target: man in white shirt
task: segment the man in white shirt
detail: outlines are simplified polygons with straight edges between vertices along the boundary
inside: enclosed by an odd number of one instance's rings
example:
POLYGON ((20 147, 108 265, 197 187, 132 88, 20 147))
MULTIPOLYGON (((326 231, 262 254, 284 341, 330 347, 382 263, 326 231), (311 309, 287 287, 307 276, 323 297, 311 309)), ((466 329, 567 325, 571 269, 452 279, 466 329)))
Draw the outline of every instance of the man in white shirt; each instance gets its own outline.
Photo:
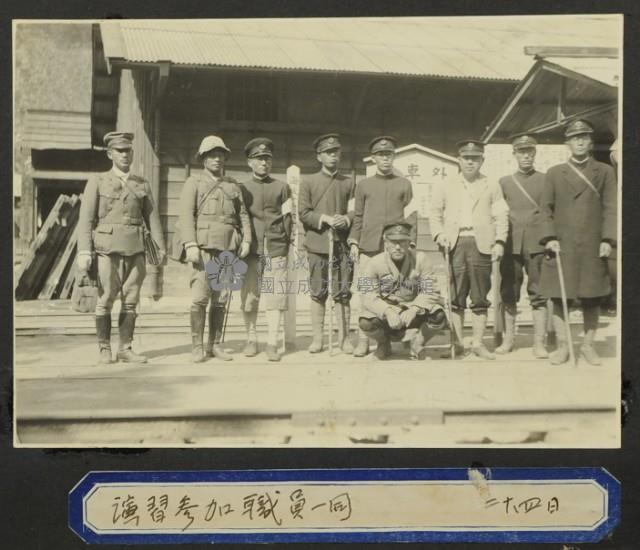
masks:
POLYGON ((487 298, 491 285, 492 262, 499 261, 503 254, 508 232, 508 207, 503 197, 502 191, 497 181, 489 181, 480 171, 484 158, 484 145, 481 141, 469 139, 457 144, 460 173, 443 181, 435 187, 429 216, 432 235, 436 243, 442 248, 450 250, 450 268, 452 272, 450 293, 452 306, 452 316, 451 323, 455 333, 457 354, 463 354, 462 335, 463 318, 468 296, 471 300, 473 335, 472 353, 482 359, 495 359, 495 355, 484 346, 483 339, 487 318, 487 310, 491 304, 487 298))

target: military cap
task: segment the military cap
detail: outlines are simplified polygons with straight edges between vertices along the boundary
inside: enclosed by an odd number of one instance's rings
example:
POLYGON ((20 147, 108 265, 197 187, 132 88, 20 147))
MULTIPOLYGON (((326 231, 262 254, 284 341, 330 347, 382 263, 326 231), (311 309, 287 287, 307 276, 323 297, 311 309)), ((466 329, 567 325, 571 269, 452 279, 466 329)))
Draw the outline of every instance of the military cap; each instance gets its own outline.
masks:
POLYGON ((323 152, 341 147, 340 138, 339 134, 333 133, 320 136, 315 139, 313 143, 317 153, 323 152))
POLYGON ((484 147, 485 145, 483 141, 472 139, 466 139, 456 143, 456 147, 458 148, 458 156, 484 156, 484 147))
POLYGON ((403 221, 399 221, 384 226, 383 233, 384 238, 390 240, 411 240, 411 232, 412 226, 408 223, 403 221))
POLYGON ((594 133, 593 125, 584 120, 575 120, 567 125, 564 132, 565 138, 569 138, 576 135, 585 134, 590 134, 594 133))
POLYGON ((379 136, 370 141, 368 146, 371 154, 373 154, 384 151, 395 152, 396 148, 396 139, 391 136, 379 136))
POLYGON ((535 138, 528 134, 519 134, 511 137, 512 146, 514 150, 535 148, 537 146, 537 142, 535 138))
POLYGON ((246 144, 244 149, 246 154, 247 158, 253 158, 264 155, 272 157, 273 156, 274 144, 270 139, 262 137, 258 137, 251 140, 246 144))
POLYGON ((114 148, 131 149, 133 145, 134 134, 129 132, 122 132, 112 131, 104 135, 103 140, 105 145, 109 148, 114 148))
POLYGON ((209 135, 202 140, 196 155, 198 159, 201 159, 203 154, 207 152, 211 151, 215 149, 220 149, 224 150, 228 155, 231 151, 220 137, 213 135, 209 135))

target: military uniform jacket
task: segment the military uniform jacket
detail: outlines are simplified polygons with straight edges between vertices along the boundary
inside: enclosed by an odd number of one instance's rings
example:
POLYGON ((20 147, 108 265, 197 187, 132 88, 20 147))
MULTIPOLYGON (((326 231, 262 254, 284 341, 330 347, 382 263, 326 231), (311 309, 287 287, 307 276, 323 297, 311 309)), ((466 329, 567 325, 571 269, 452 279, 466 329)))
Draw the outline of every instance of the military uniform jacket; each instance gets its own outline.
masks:
POLYGON ((150 184, 141 177, 130 175, 126 186, 112 170, 91 177, 88 181, 82 196, 78 225, 78 251, 94 251, 101 254, 117 254, 129 256, 144 252, 143 238, 144 234, 143 220, 147 224, 152 236, 161 249, 165 250, 164 238, 158 212, 153 200, 150 184))
POLYGON ((239 186, 231 177, 216 178, 206 169, 200 173, 189 177, 183 187, 180 199, 180 209, 179 218, 183 244, 195 241, 203 249, 237 251, 241 241, 251 242, 251 226, 243 195, 239 186))
POLYGON ((540 242, 542 238, 542 197, 545 181, 545 174, 534 170, 527 175, 518 170, 515 174, 501 178, 499 182, 506 202, 509 208, 509 235, 505 251, 512 254, 534 254, 543 252, 544 248, 540 242), (526 197, 513 180, 514 177, 538 206, 526 197))
MULTIPOLYGON (((356 243, 361 251, 371 253, 379 253, 383 248, 383 229, 387 224, 399 221, 405 217, 404 209, 411 201, 413 197, 411 184, 408 179, 392 174, 384 176, 377 174, 371 177, 364 179, 356 186, 354 216, 348 240, 350 244, 356 243)), ((417 237, 417 228, 414 224, 412 228, 411 241, 415 244, 417 237)))
POLYGON ((404 307, 417 306, 431 313, 442 308, 442 299, 436 287, 436 275, 428 262, 425 254, 410 250, 399 270, 387 250, 375 256, 367 263, 363 274, 358 283, 362 294, 362 309, 360 313, 362 317, 375 317, 383 319, 386 310, 392 305, 399 313, 404 307))
POLYGON ((287 255, 292 236, 291 194, 288 184, 269 177, 262 180, 253 177, 241 185, 246 206, 251 216, 252 228, 251 253, 261 255, 265 254, 264 246, 266 242, 268 256, 274 257, 287 255))
MULTIPOLYGON (((485 176, 481 175, 472 183, 472 209, 473 231, 479 253, 490 254, 492 246, 498 241, 506 242, 508 234, 508 207, 504 199, 500 185, 496 182, 490 182, 485 176)), ((460 198, 464 194, 469 192, 465 187, 462 173, 442 181, 435 186, 433 193, 429 217, 431 232, 434 240, 443 232, 446 236, 453 250, 457 242, 461 225, 462 208, 460 198)))
MULTIPOLYGON (((543 216, 542 225, 543 243, 555 237, 560 243, 565 286, 568 298, 587 298, 604 296, 611 292, 606 259, 599 258, 599 246, 602 241, 616 244, 617 218, 617 194, 615 174, 611 166, 590 158, 583 168, 577 167, 599 192, 599 196, 579 177, 567 163, 554 166, 547 172, 542 201, 543 216)), ((545 258, 541 275, 541 293, 546 297, 557 298, 561 296, 555 258, 545 258)))
MULTIPOLYGON (((351 225, 353 218, 353 211, 349 212, 349 202, 353 199, 355 191, 355 184, 351 178, 338 173, 331 175, 322 170, 318 173, 303 178, 300 186, 298 198, 299 214, 305 230, 304 246, 308 251, 321 254, 329 254, 329 226, 320 223, 321 214, 332 216, 337 214, 348 216, 351 225)), ((349 226, 335 231, 336 238, 345 243, 349 232, 349 226)))

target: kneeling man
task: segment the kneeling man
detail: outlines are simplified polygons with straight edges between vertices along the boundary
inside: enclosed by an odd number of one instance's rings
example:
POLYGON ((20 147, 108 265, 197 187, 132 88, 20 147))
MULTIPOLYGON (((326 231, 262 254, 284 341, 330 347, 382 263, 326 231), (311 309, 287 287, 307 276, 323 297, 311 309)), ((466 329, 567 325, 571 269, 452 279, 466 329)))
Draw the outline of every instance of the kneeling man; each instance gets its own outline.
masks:
POLYGON ((367 264, 363 274, 358 280, 359 291, 362 295, 362 308, 359 320, 360 329, 369 337, 377 341, 378 346, 374 354, 375 359, 386 359, 391 353, 391 341, 403 340, 408 329, 417 329, 416 335, 411 339, 411 359, 417 359, 426 342, 435 332, 443 329, 446 324, 446 317, 442 305, 442 300, 435 287, 435 275, 428 263, 425 255, 410 249, 412 225, 401 222, 385 226, 383 233, 385 250, 371 259, 367 264))

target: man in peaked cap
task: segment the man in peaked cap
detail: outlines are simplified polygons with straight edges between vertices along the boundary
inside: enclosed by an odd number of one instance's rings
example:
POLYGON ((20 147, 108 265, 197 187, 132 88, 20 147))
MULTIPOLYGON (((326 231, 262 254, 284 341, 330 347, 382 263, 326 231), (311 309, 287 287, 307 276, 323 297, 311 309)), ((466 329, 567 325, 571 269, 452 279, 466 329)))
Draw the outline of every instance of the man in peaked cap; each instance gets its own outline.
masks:
MULTIPOLYGON (((376 165, 376 174, 363 180, 356 186, 353 222, 350 231, 348 241, 353 259, 358 262, 358 273, 363 272, 369 259, 383 252, 383 228, 389 223, 405 217, 405 209, 413 198, 411 182, 406 178, 396 175, 393 168, 397 140, 391 136, 378 136, 369 143, 369 150, 376 165)), ((368 353, 369 341, 364 332, 360 331, 357 345, 353 356, 362 357, 368 353)), ((417 238, 417 229, 414 225, 410 242, 415 245, 417 238)))
POLYGON ((314 142, 316 157, 321 166, 320 171, 312 175, 303 177, 299 189, 299 215, 305 229, 304 245, 307 252, 309 267, 309 284, 311 299, 311 318, 313 334, 313 339, 308 352, 315 353, 322 351, 326 300, 328 295, 328 271, 330 265, 332 270, 332 281, 331 298, 337 306, 338 346, 345 353, 353 353, 353 347, 349 338, 351 286, 353 275, 353 264, 349 256, 347 239, 353 216, 352 206, 355 189, 354 180, 338 172, 341 155, 340 135, 336 134, 326 134, 317 138, 314 142), (329 259, 329 233, 333 232, 334 246, 334 257, 329 259))
POLYGON ((384 251, 370 259, 367 263, 361 279, 361 286, 363 305, 359 320, 360 327, 367 336, 376 340, 378 345, 373 357, 380 360, 388 358, 391 352, 391 341, 398 341, 404 338, 408 330, 415 329, 415 334, 411 339, 410 352, 413 359, 422 358, 422 351, 427 340, 437 331, 443 329, 446 323, 446 318, 442 305, 442 300, 435 286, 436 278, 425 254, 412 250, 410 246, 412 225, 403 221, 399 221, 383 227, 384 251))
POLYGON ((258 352, 256 326, 259 302, 263 293, 265 305, 268 330, 266 352, 269 361, 280 361, 280 356, 277 350, 278 333, 282 318, 282 314, 287 308, 287 270, 288 251, 292 236, 292 200, 288 184, 270 177, 273 159, 274 145, 270 139, 259 137, 249 141, 245 147, 247 162, 252 171, 252 177, 243 183, 243 191, 252 222, 252 239, 250 253, 246 259, 248 266, 245 282, 241 290, 242 308, 247 336, 247 341, 244 351, 245 356, 255 356, 258 352))
POLYGON ((509 209, 509 221, 510 227, 505 253, 500 265, 501 275, 501 296, 503 307, 505 332, 502 344, 494 351, 499 354, 510 353, 514 348, 517 307, 523 282, 523 272, 527 273, 527 291, 532 310, 534 332, 533 353, 536 358, 544 358, 548 356, 544 344, 547 322, 547 299, 541 295, 539 285, 544 248, 541 243, 541 224, 542 218, 541 203, 545 179, 544 174, 534 169, 537 142, 533 136, 526 134, 522 134, 511 137, 513 154, 519 168, 513 173, 498 180, 509 209))
POLYGON ((134 352, 132 346, 136 317, 136 307, 139 300, 141 287, 146 274, 146 268, 143 238, 146 224, 164 256, 165 244, 159 216, 148 181, 131 173, 134 134, 127 132, 109 132, 104 137, 108 157, 112 162, 112 167, 109 171, 92 176, 88 181, 83 192, 78 225, 78 245, 77 266, 82 271, 88 271, 93 261, 97 262, 98 284, 98 298, 95 315, 96 330, 99 346, 99 363, 104 364, 113 363, 110 343, 111 331, 111 311, 116 298, 121 295, 121 308, 118 321, 120 342, 116 358, 122 362, 139 363, 146 362, 147 358, 134 352))
POLYGON ((181 239, 186 251, 186 260, 192 267, 190 280, 191 296, 190 319, 192 342, 192 361, 197 363, 204 362, 206 355, 227 361, 233 359, 220 346, 229 289, 221 291, 212 289, 207 279, 206 265, 211 261, 216 261, 222 252, 230 251, 244 259, 249 252, 251 237, 251 224, 240 187, 233 179, 224 175, 224 167, 230 151, 220 137, 211 135, 202 140, 196 156, 203 166, 202 172, 189 176, 183 187, 180 199, 180 225, 181 239), (208 321, 209 330, 207 348, 202 347, 207 306, 210 302, 208 321))
POLYGON ((566 337, 559 279, 556 262, 556 253, 561 253, 565 289, 568 300, 574 305, 579 301, 583 314, 584 337, 580 354, 581 358, 591 365, 599 365, 601 361, 593 346, 598 322, 601 301, 611 292, 607 261, 616 245, 617 219, 617 194, 615 174, 611 167, 592 158, 594 128, 588 121, 574 120, 565 127, 565 141, 571 155, 568 161, 550 168, 546 175, 545 187, 542 197, 542 240, 547 253, 542 265, 540 288, 542 294, 553 300, 553 321, 559 346, 550 356, 551 362, 556 365, 566 362, 570 356, 566 337))
POLYGON ((469 295, 471 300, 473 335, 472 354, 484 359, 495 359, 494 355, 484 346, 483 337, 487 320, 487 311, 490 305, 487 296, 491 286, 492 261, 499 261, 503 254, 508 232, 508 208, 498 182, 491 181, 480 172, 484 157, 484 143, 472 138, 457 143, 460 173, 443 180, 434 187, 429 218, 431 230, 434 240, 441 248, 450 250, 449 258, 453 275, 451 279, 452 328, 455 335, 457 353, 463 354, 462 337, 463 317, 469 295))

